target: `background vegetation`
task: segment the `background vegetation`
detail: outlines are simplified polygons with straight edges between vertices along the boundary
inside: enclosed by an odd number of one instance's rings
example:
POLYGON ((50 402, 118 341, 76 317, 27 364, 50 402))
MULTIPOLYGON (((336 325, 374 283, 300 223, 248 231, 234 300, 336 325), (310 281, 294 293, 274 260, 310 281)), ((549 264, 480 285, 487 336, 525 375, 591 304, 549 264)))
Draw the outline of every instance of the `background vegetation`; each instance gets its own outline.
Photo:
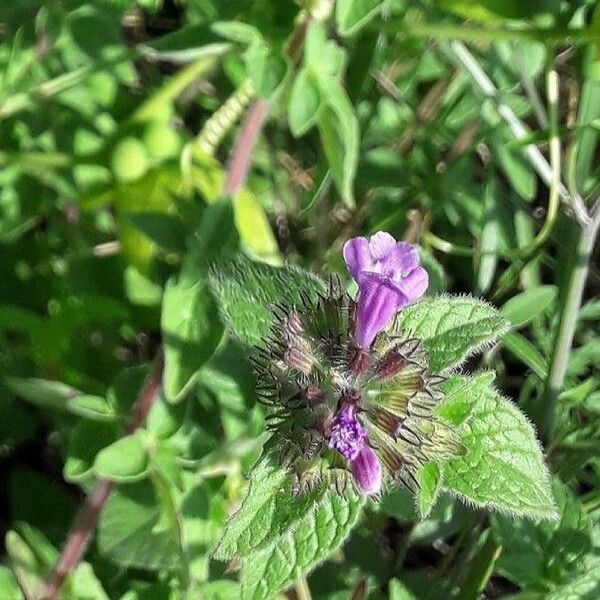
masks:
POLYGON ((55 597, 60 584, 66 599, 239 598, 235 564, 212 560, 210 551, 243 493, 246 469, 256 460, 265 438, 263 408, 255 402, 252 371, 239 344, 224 336, 215 301, 206 287, 207 266, 240 250, 256 260, 345 275, 340 249, 346 238, 382 230, 419 245, 432 281, 430 292, 470 293, 493 301, 513 325, 509 335, 468 367, 495 369, 499 388, 528 414, 541 433, 561 515, 557 522, 537 523, 473 510, 445 495, 425 521, 417 519, 409 496, 400 492, 368 506, 347 544, 287 593, 298 598, 448 598, 595 599, 600 597, 600 299, 600 275, 594 245, 600 223, 598 140, 600 115, 600 9, 596 0, 336 0, 138 0, 3 0, 0 9, 0 599, 55 597), (76 522, 82 537, 68 537, 80 507, 85 507, 76 522))

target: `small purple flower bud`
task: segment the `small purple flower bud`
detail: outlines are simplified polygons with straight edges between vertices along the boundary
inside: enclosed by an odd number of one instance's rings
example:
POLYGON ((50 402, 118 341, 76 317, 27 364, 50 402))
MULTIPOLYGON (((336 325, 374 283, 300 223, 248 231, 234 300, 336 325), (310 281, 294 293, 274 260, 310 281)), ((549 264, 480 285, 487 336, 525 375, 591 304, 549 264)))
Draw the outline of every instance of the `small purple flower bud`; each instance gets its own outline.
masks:
POLYGON ((351 461, 351 469, 357 483, 362 491, 367 494, 376 494, 381 490, 382 482, 382 468, 378 458, 374 451, 369 446, 365 445, 354 460, 351 461))
POLYGON ((343 255, 349 271, 359 286, 359 294, 357 302, 355 340, 360 348, 369 349, 377 334, 387 326, 397 311, 419 299, 428 287, 428 274, 419 264, 419 255, 415 246, 405 242, 398 242, 387 232, 379 232, 369 238, 358 237, 348 240, 344 246, 343 255))
POLYGON ((345 403, 336 413, 332 420, 329 447, 337 451, 349 461, 353 461, 359 454, 365 445, 366 430, 354 415, 354 408, 352 404, 345 403))

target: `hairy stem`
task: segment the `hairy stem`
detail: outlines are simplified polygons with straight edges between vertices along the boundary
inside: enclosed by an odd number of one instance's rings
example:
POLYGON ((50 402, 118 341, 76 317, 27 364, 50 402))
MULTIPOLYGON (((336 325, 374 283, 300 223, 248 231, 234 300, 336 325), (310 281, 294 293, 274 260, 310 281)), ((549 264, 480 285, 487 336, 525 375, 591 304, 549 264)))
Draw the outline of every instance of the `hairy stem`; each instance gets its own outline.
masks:
MULTIPOLYGON (((55 565, 46 582, 45 589, 41 596, 40 600, 56 600, 60 589, 66 577, 77 567, 87 548, 93 534, 98 519, 114 486, 112 482, 101 479, 89 495, 84 505, 75 520, 62 551, 55 565)), ((138 428, 143 425, 151 408, 160 395, 162 387, 162 378, 164 366, 162 352, 159 352, 147 379, 137 398, 125 427, 125 435, 130 434, 138 428)))

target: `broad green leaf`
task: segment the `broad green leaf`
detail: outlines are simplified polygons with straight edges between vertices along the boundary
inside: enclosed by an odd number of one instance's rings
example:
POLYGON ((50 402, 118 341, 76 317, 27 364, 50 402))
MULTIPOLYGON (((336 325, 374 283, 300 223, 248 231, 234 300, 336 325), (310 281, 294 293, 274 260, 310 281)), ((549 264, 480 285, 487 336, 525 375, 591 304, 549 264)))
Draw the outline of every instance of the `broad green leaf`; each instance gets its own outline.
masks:
POLYGON ((461 441, 468 451, 465 456, 453 459, 443 464, 443 474, 444 488, 476 505, 515 515, 527 516, 536 519, 552 519, 556 517, 555 505, 550 486, 548 473, 539 443, 536 439, 534 431, 523 414, 511 403, 503 398, 493 388, 486 388, 474 399, 470 419, 458 428, 461 441))
POLYGON ((447 421, 456 426, 461 424, 470 418, 473 409, 479 396, 488 390, 495 377, 494 372, 483 372, 473 376, 450 376, 442 385, 442 389, 444 394, 444 398, 437 411, 438 415, 447 421))
POLYGON ((145 476, 148 468, 148 437, 142 429, 134 433, 120 439, 99 451, 94 462, 94 470, 98 476, 116 482, 133 482, 145 476))
POLYGON ((437 372, 458 364, 468 356, 491 344, 508 329, 508 323, 495 308, 483 301, 468 297, 452 297, 444 295, 432 298, 424 298, 419 302, 400 311, 392 327, 405 330, 423 341, 429 355, 431 371, 437 372))
POLYGON ((222 318, 231 333, 248 345, 257 345, 268 334, 273 318, 272 305, 279 303, 285 305, 299 305, 303 303, 302 295, 306 294, 313 299, 317 293, 324 290, 324 283, 312 274, 297 268, 291 267, 278 268, 254 262, 242 257, 221 265, 215 265, 211 271, 210 282, 222 318))
MULTIPOLYGON (((594 157, 598 143, 598 131, 588 127, 582 131, 576 146, 575 163, 574 168, 577 186, 584 194, 590 188, 590 172, 594 163, 594 157)), ((581 94, 579 107, 578 124, 585 125, 600 117, 600 109, 596 100, 600 91, 600 81, 596 79, 586 79, 581 86, 581 94)), ((596 10, 596 15, 594 19, 596 32, 600 31, 600 19, 596 10)), ((598 56, 598 48, 596 48, 596 56, 598 56)))
POLYGON ((493 515, 491 521, 495 536, 506 549, 498 562, 497 569, 500 574, 523 588, 547 586, 549 584, 559 584, 572 578, 581 571, 585 558, 592 549, 591 524, 585 510, 579 501, 563 483, 556 478, 552 487, 559 508, 560 520, 553 522, 543 522, 535 523, 529 520, 515 518, 498 514, 493 515))
POLYGON ((377 12, 383 5, 383 0, 338 0, 336 4, 336 15, 335 13, 337 27, 340 34, 344 36, 353 34, 369 20, 374 17, 377 12))
POLYGON ((318 112, 322 102, 319 88, 317 82, 309 69, 305 68, 298 72, 294 81, 288 106, 288 120, 291 132, 296 137, 300 137, 313 127, 316 122, 318 116, 318 112))
POLYGON ((500 311, 503 316, 510 321, 514 328, 520 328, 527 324, 546 310, 556 297, 557 287, 553 285, 542 285, 527 290, 509 299, 502 307, 500 311))
POLYGON ((419 513, 422 519, 427 517, 431 511, 435 503, 442 484, 442 472, 439 464, 434 462, 428 462, 421 469, 418 476, 420 487, 416 500, 419 513))
MULTIPOLYGON (((345 480, 343 496, 336 488, 335 482, 326 473, 322 482, 312 490, 302 495, 293 495, 291 478, 282 469, 272 465, 267 454, 253 470, 247 495, 238 512, 234 514, 226 527, 222 538, 215 551, 215 557, 224 561, 235 556, 240 558, 242 567, 241 576, 242 600, 267 600, 305 574, 339 547, 344 541, 360 515, 364 498, 355 492, 351 482, 345 480)), ((339 471, 336 475, 347 477, 347 473, 339 471)))
POLYGON ((320 92, 325 101, 321 109, 317 122, 319 132, 325 155, 332 173, 333 179, 339 194, 348 207, 352 208, 354 204, 354 183, 358 162, 360 136, 358 120, 353 107, 344 89, 333 77, 326 75, 320 75, 319 80, 320 92))
POLYGON ((109 557, 117 564, 127 567, 136 567, 149 570, 177 568, 180 559, 175 538, 171 531, 157 528, 162 510, 156 499, 154 488, 148 480, 134 484, 121 486, 112 493, 100 518, 98 532, 98 543, 100 552, 109 557))
POLYGON ((526 338, 517 332, 512 331, 503 336, 502 345, 536 373, 540 378, 544 379, 547 375, 548 365, 547 361, 536 347, 526 338))
POLYGON ((179 282, 172 279, 168 282, 164 292, 161 322, 165 360, 165 369, 163 379, 163 387, 166 398, 170 401, 178 401, 193 382, 201 366, 214 352, 222 336, 222 325, 214 318, 217 310, 213 297, 204 280, 197 280, 191 283, 181 278, 179 282))

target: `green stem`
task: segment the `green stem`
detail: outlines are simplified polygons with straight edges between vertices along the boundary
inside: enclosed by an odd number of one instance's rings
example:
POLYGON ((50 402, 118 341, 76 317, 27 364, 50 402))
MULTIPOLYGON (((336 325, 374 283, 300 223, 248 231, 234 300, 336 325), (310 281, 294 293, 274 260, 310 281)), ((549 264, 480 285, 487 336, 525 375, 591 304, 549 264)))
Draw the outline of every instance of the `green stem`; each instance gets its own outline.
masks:
POLYGON ((559 212, 560 200, 559 190, 561 185, 561 146, 559 133, 558 110, 558 104, 559 82, 557 73, 554 67, 553 51, 548 50, 548 63, 546 75, 546 87, 548 107, 549 129, 550 164, 552 177, 550 184, 548 206, 545 222, 536 236, 528 246, 520 250, 518 259, 503 275, 500 279, 492 299, 497 300, 510 290, 518 278, 519 274, 531 260, 535 259, 548 240, 555 224, 559 212))
POLYGON ((600 226, 600 211, 596 210, 590 223, 580 231, 577 247, 577 255, 571 266, 571 270, 566 280, 566 289, 565 300, 560 312, 558 327, 554 341, 549 370, 541 400, 540 413, 540 428, 542 435, 547 442, 551 439, 555 425, 558 398, 564 384, 568 363, 589 268, 590 261, 600 226))

